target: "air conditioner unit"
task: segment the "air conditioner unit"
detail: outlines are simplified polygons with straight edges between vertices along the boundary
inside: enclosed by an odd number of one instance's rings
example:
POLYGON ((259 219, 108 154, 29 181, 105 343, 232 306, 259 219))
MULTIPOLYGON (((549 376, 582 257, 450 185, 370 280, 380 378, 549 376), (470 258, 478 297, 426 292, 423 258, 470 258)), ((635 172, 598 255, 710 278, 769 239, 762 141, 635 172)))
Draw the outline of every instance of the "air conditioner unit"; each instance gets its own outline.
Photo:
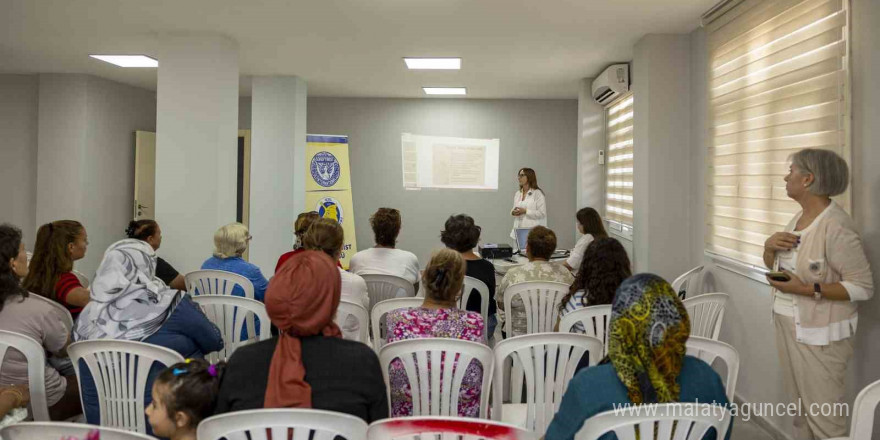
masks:
POLYGON ((629 65, 625 63, 623 64, 614 64, 605 69, 592 83, 592 97, 599 103, 604 105, 610 103, 622 94, 629 90, 629 65))

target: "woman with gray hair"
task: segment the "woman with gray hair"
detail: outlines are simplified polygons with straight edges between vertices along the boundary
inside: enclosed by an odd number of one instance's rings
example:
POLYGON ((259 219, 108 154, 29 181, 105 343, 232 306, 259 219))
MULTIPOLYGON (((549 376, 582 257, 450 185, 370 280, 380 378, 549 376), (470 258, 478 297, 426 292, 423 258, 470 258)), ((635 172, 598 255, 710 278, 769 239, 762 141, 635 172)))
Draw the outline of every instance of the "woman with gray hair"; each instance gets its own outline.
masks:
POLYGON ((772 291, 777 346, 786 388, 793 402, 802 402, 803 414, 794 418, 794 437, 800 439, 843 437, 847 431, 847 413, 826 414, 810 410, 828 404, 837 409, 844 401, 846 368, 853 355, 853 339, 858 319, 858 302, 873 297, 872 273, 853 220, 831 197, 844 193, 848 187, 849 174, 846 162, 831 150, 805 149, 791 156, 790 172, 785 178, 787 195, 801 206, 802 211, 796 214, 783 231, 775 233, 766 240, 763 259, 767 267, 775 271, 767 275, 772 291))

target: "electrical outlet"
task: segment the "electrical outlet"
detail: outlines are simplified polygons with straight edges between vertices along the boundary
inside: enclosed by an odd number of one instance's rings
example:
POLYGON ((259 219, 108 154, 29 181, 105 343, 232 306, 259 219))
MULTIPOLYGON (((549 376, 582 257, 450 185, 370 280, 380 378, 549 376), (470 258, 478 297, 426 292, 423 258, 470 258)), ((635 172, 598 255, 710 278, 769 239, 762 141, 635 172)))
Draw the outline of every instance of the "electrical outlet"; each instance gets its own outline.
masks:
POLYGON ((604 165, 605 163, 605 151, 603 150, 599 150, 598 164, 600 165, 604 165))

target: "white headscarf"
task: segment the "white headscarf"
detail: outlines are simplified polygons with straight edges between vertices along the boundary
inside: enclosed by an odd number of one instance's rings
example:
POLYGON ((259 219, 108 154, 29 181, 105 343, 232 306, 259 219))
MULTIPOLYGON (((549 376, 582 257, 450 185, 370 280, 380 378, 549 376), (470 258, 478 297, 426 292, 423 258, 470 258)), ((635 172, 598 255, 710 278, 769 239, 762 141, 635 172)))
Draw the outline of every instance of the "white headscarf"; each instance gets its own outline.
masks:
POLYGON ((75 340, 110 339, 119 339, 140 341, 150 336, 158 330, 173 310, 179 299, 178 291, 171 289, 161 280, 155 276, 157 258, 154 249, 146 242, 136 239, 125 239, 115 243, 108 248, 91 287, 90 301, 82 311, 77 321, 75 333, 75 340))

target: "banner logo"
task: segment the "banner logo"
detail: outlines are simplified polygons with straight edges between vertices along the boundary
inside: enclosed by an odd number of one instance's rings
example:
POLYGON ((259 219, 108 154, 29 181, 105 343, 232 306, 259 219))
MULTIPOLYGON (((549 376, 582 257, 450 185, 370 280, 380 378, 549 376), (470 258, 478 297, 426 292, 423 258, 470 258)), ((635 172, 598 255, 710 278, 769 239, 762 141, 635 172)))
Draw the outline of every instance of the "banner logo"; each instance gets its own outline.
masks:
POLYGON ((315 208, 315 209, 319 214, 321 218, 328 218, 336 221, 341 225, 342 225, 344 217, 343 209, 338 200, 332 197, 326 197, 319 200, 315 208))
POLYGON ((337 182, 340 176, 340 166, 338 161, 334 155, 326 151, 321 151, 314 155, 311 161, 310 168, 311 174, 316 183, 323 187, 331 187, 337 182))

